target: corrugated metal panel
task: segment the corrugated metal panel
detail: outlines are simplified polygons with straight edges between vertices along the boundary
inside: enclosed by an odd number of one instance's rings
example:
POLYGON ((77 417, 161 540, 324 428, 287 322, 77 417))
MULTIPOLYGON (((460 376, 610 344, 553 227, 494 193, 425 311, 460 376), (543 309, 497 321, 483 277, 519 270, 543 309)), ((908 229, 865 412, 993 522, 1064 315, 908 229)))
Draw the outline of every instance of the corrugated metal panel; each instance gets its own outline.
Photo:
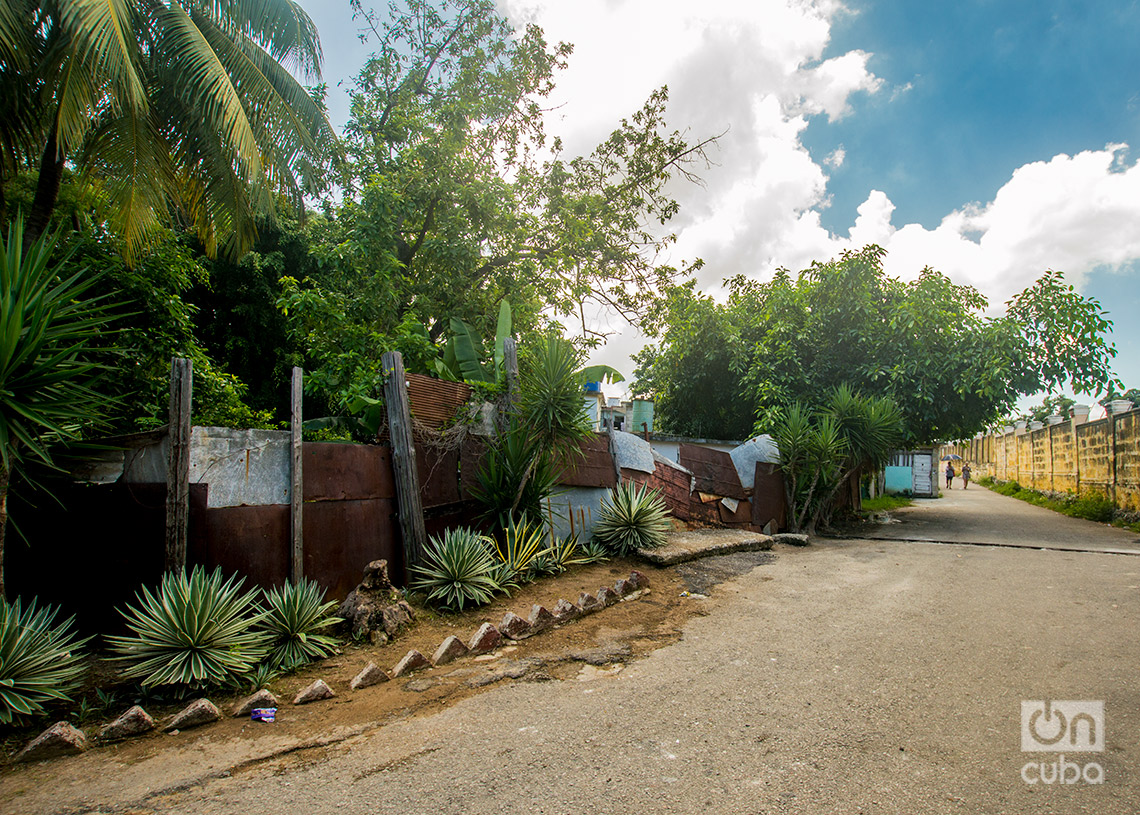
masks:
POLYGON ((696 482, 696 490, 739 500, 747 498, 731 455, 726 452, 691 444, 683 443, 679 447, 678 458, 680 464, 693 472, 696 482))
POLYGON ((439 451, 428 447, 420 441, 416 443, 416 458, 422 504, 425 508, 455 503, 461 500, 459 478, 460 450, 439 451))
POLYGON ((450 382, 418 374, 406 374, 411 412, 417 421, 435 427, 439 427, 451 421, 471 396, 471 388, 464 383, 450 382))

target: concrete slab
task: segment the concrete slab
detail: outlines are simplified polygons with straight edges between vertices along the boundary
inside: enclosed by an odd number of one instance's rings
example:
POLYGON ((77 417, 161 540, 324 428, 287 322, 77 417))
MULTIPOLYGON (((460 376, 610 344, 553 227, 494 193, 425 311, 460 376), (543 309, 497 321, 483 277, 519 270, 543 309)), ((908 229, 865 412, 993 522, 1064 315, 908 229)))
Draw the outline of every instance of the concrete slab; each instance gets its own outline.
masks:
POLYGON ((661 548, 648 550, 638 550, 637 555, 643 559, 656 565, 665 566, 685 562, 704 557, 750 551, 765 551, 772 548, 773 539, 769 536, 760 533, 736 529, 702 529, 676 531, 669 534, 667 545, 661 548))

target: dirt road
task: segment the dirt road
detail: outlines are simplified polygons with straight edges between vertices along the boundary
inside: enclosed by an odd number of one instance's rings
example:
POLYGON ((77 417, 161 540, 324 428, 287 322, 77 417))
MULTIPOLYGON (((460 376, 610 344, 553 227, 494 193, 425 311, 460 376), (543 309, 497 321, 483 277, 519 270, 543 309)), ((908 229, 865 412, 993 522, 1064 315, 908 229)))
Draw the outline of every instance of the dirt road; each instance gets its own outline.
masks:
POLYGON ((774 561, 716 587, 707 615, 690 621, 681 641, 611 675, 592 668, 573 680, 514 684, 467 700, 437 715, 401 722, 325 751, 312 751, 156 800, 133 812, 180 813, 545 813, 707 812, 712 813, 1135 813, 1140 806, 1139 677, 1140 558, 1101 554, 907 543, 827 541, 802 550, 783 550, 774 561), (1059 754, 1021 752, 1022 700, 1103 700, 1106 751, 1066 754, 1065 762, 1102 767, 1103 784, 1027 784, 1022 773, 1034 780, 1059 754))

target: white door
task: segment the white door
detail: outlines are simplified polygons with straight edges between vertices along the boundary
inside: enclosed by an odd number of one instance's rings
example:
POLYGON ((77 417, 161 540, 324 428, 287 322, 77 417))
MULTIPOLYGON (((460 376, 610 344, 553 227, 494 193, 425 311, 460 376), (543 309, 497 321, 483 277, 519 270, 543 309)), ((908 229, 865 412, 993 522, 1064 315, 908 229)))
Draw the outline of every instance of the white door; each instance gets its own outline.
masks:
POLYGON ((934 494, 932 477, 933 459, 930 453, 916 453, 913 458, 912 471, 913 475, 912 490, 915 495, 929 496, 934 494))

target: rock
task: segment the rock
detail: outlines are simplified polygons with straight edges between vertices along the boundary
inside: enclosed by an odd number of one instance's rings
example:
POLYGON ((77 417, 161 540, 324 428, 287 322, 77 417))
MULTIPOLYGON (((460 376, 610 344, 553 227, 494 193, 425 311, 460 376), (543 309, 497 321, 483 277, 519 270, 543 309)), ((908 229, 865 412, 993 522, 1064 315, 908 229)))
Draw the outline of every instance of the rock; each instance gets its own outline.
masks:
POLYGON ((358 639, 368 639, 375 644, 383 644, 396 636, 415 619, 414 611, 401 597, 399 593, 391 584, 387 571, 387 560, 380 559, 370 562, 365 568, 363 580, 348 596, 338 609, 337 616, 342 618, 354 637, 358 639))
POLYGON ((278 707, 279 705, 277 697, 267 689, 262 689, 247 697, 236 705, 232 711, 233 717, 242 717, 249 716, 252 710, 256 708, 263 708, 278 707))
POLYGON ((116 719, 99 730, 98 738, 103 741, 115 741, 148 732, 155 728, 155 723, 152 717, 139 705, 134 705, 116 719))
POLYGON ((614 583, 614 591, 619 597, 623 597, 633 592, 635 588, 628 580, 620 579, 614 583))
POLYGON ((469 650, 456 636, 448 636, 441 644, 435 652, 431 660, 434 665, 440 665, 449 663, 460 657, 467 655, 469 650))
POLYGON ((632 585, 634 590, 647 588, 651 585, 649 579, 645 574, 638 570, 632 570, 627 581, 632 585))
POLYGON ((422 654, 418 650, 412 649, 405 656, 395 667, 392 672, 393 679, 399 677, 410 672, 424 668, 431 667, 431 662, 422 654))
POLYGON ((351 689, 356 690, 389 681, 389 678, 386 672, 373 662, 370 661, 354 678, 350 684, 351 689))
POLYGON ((773 536, 773 542, 797 546, 806 546, 809 542, 807 534, 785 533, 780 533, 773 536))
POLYGON ((558 623, 568 622, 582 615, 581 609, 577 606, 564 599, 560 599, 553 610, 553 616, 558 623))
POLYGON ((496 627, 489 623, 484 623, 473 636, 469 642, 468 646, 469 650, 472 654, 482 654, 491 652, 499 645, 502 639, 502 635, 496 627))
POLYGON ((528 622, 512 612, 507 612, 499 626, 499 630, 502 635, 509 639, 516 640, 526 638, 530 633, 530 626, 528 622))
POLYGON ((767 536, 774 537, 778 532, 776 525, 774 520, 770 520, 762 529, 762 533, 767 536))
POLYGON ((532 608, 528 621, 531 631, 531 636, 552 628, 556 621, 554 615, 542 605, 535 604, 532 608))
POLYGON ((84 732, 63 721, 54 724, 44 731, 26 746, 15 758, 14 762, 30 762, 43 760, 65 755, 81 753, 87 749, 87 740, 84 732))
POLYGON ((597 601, 601 604, 603 608, 613 605, 620 601, 621 597, 615 590, 608 587, 601 587, 597 593, 597 601))
POLYGON ((317 680, 297 694, 293 701, 293 705, 302 705, 335 697, 335 693, 330 686, 321 679, 317 680))
POLYGON ((207 699, 202 698, 192 702, 180 712, 170 719, 164 727, 164 731, 168 732, 187 729, 217 721, 221 718, 221 714, 217 707, 207 699))
POLYGON ((600 601, 593 595, 584 592, 579 596, 577 604, 583 615, 591 614, 606 608, 605 603, 600 601))

